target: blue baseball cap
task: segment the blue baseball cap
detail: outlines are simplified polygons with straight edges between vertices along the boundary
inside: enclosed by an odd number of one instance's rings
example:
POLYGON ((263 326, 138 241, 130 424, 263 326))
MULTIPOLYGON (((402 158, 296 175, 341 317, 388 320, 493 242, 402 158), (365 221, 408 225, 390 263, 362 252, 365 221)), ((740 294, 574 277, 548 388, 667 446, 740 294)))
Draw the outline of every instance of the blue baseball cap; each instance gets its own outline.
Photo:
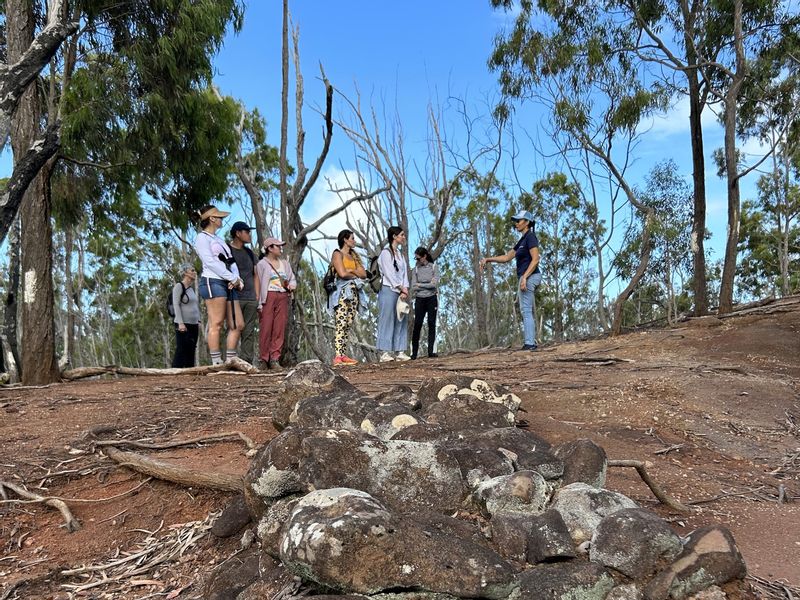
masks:
POLYGON ((521 220, 526 220, 532 223, 534 222, 534 218, 531 212, 526 210, 520 210, 518 213, 511 217, 511 220, 515 222, 521 220))

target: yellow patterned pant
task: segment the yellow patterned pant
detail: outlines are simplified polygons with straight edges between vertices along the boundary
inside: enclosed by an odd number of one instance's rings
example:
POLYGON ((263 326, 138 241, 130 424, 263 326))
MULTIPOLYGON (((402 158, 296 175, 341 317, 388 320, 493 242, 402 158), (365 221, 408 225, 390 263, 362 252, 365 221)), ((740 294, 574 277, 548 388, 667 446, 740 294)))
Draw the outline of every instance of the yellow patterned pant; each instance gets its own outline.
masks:
POLYGON ((341 299, 334 310, 335 316, 335 337, 334 341, 335 353, 338 356, 347 355, 347 340, 357 311, 358 303, 358 298, 352 298, 350 299, 341 299))

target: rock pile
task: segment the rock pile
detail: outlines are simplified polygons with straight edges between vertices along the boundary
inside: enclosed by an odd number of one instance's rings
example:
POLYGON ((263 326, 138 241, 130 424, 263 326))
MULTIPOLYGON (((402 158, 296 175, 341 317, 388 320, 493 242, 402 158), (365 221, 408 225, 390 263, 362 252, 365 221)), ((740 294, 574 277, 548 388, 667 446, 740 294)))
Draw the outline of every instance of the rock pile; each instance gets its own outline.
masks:
MULTIPOLYGON (((259 542, 219 567, 206 586, 206 598, 269 598, 305 586, 318 594, 395 600, 464 598, 621 600, 625 599, 680 600, 711 588, 725 584, 745 576, 745 565, 730 533, 721 527, 703 528, 681 540, 665 521, 623 495, 603 488, 607 464, 604 449, 585 439, 554 447, 533 433, 513 426, 520 399, 504 387, 468 377, 449 377, 427 383, 415 393, 405 386, 370 398, 319 362, 308 362, 290 372, 273 418, 282 432, 257 454, 245 479, 245 502, 259 542)), ((234 502, 228 514, 241 515, 243 504, 234 502)))

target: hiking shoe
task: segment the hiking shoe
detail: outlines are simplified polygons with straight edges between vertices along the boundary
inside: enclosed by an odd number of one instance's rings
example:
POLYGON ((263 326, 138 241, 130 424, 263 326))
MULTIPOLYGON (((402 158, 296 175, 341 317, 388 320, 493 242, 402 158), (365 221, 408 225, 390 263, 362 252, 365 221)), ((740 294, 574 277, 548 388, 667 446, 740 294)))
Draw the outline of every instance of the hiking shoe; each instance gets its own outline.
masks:
POLYGON ((268 364, 269 365, 269 369, 274 370, 280 370, 281 366, 277 360, 270 360, 268 364))
POLYGON ((270 365, 269 361, 259 360, 258 365, 259 370, 263 371, 267 371, 270 370, 270 365))
POLYGON ((355 365, 360 362, 345 355, 336 355, 333 360, 333 366, 346 366, 355 365))
POLYGON ((394 361, 396 359, 388 352, 384 352, 380 355, 379 360, 381 363, 390 362, 394 361))
POLYGON ((411 359, 411 357, 403 352, 398 352, 396 356, 396 360, 401 361, 406 361, 411 359))
POLYGON ((538 348, 536 344, 525 344, 522 346, 522 350, 527 351, 534 351, 538 348))
POLYGON ((438 358, 438 354, 436 353, 430 353, 429 355, 428 353, 428 358, 438 358))

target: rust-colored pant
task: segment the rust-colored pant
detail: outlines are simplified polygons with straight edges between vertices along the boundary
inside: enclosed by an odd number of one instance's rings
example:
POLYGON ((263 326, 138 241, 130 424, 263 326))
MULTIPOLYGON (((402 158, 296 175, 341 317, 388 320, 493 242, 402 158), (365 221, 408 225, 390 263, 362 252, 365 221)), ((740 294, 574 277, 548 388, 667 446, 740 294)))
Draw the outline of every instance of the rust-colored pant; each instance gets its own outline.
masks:
POLYGON ((262 306, 260 319, 259 350, 261 361, 276 361, 280 359, 282 347, 284 343, 285 332, 288 319, 288 313, 290 297, 290 293, 274 292, 268 292, 266 301, 262 306))

